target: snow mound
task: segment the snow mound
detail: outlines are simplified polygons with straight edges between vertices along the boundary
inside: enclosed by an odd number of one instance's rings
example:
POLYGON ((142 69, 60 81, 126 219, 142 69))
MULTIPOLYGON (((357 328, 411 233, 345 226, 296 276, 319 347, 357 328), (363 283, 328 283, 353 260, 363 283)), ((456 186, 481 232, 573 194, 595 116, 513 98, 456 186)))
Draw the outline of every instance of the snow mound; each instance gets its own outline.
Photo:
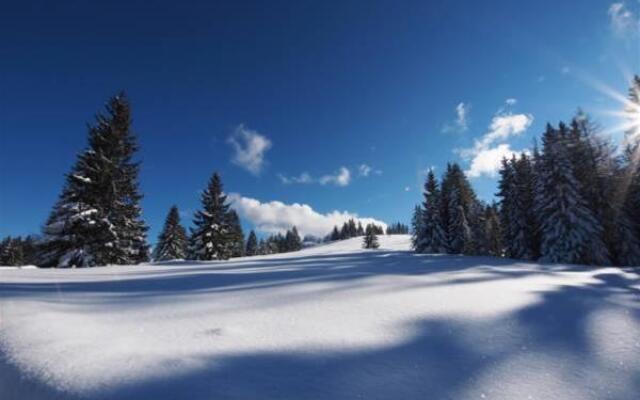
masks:
POLYGON ((0 270, 0 391, 5 399, 179 399, 357 399, 604 399, 636 400, 640 389, 640 278, 637 273, 611 268, 593 269, 577 266, 542 265, 495 258, 413 254, 409 250, 410 237, 406 235, 380 236, 380 250, 363 250, 361 237, 305 249, 300 252, 205 263, 179 261, 150 265, 109 267, 75 270, 0 270))

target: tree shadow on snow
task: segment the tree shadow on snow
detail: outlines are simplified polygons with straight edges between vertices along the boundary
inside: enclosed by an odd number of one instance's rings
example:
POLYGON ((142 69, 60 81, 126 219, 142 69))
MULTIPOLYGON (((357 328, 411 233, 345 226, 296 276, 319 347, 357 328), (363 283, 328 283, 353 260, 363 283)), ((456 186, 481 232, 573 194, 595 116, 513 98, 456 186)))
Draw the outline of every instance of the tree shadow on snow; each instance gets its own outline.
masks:
MULTIPOLYGON (((196 400, 214 399, 427 399, 510 398, 499 390, 503 375, 492 376, 497 370, 508 371, 508 379, 519 384, 532 380, 527 393, 518 393, 524 398, 550 398, 554 395, 531 375, 513 375, 520 373, 548 373, 532 360, 547 359, 547 367, 581 371, 587 366, 603 380, 593 380, 590 374, 563 377, 563 393, 581 393, 583 399, 635 400, 640 390, 640 368, 603 362, 594 343, 588 339, 591 317, 603 310, 631 312, 629 317, 640 327, 640 300, 636 280, 613 274, 596 275, 597 282, 579 287, 563 286, 541 293, 539 301, 495 319, 466 321, 438 318, 429 318, 416 321, 403 328, 410 335, 397 343, 350 350, 283 351, 261 352, 198 359, 199 367, 181 374, 133 382, 95 396, 99 398, 137 399, 142 398, 171 399, 187 398, 196 400), (503 337, 506 328, 509 342, 493 343, 503 337), (514 360, 520 363, 517 370, 511 371, 514 360), (631 302, 623 308, 617 302, 621 300, 631 302)), ((348 320, 344 327, 345 335, 349 334, 348 320)), ((640 357, 640 349, 636 348, 635 358, 640 357)))
POLYGON ((169 265, 164 269, 141 266, 139 270, 119 270, 116 266, 104 270, 100 268, 85 270, 87 281, 65 280, 77 271, 55 271, 61 273, 60 278, 48 276, 49 282, 14 283, 0 281, 0 298, 14 296, 54 293, 59 297, 64 294, 81 293, 94 294, 107 293, 116 295, 103 300, 107 301, 170 295, 190 294, 194 292, 222 292, 270 288, 310 282, 346 282, 374 276, 397 275, 425 276, 444 272, 448 273, 476 269, 484 274, 475 278, 458 279, 454 275, 449 283, 470 283, 496 279, 524 277, 533 274, 573 271, 575 267, 559 266, 541 267, 506 259, 487 257, 470 257, 451 255, 419 255, 406 251, 374 251, 369 253, 346 253, 326 255, 290 256, 251 260, 242 259, 225 262, 202 263, 194 267, 191 261, 183 266, 169 265))

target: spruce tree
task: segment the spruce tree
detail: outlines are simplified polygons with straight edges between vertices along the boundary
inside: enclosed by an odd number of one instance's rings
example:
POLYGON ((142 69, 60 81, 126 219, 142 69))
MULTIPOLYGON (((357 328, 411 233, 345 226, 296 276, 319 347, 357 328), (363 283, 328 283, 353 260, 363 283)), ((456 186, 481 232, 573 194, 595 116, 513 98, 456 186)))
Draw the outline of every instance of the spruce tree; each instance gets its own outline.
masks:
POLYGON ((293 251, 297 251, 302 249, 302 242, 296 227, 294 226, 291 230, 286 231, 285 242, 285 248, 287 252, 293 251))
POLYGON ((424 231, 423 228, 423 211, 422 207, 418 203, 414 208, 411 221, 411 235, 412 233, 411 242, 412 248, 418 252, 418 244, 422 237, 424 231))
POLYGON ((228 217, 229 209, 229 204, 227 204, 227 197, 223 192, 223 186, 219 175, 215 172, 210 179, 206 190, 202 193, 201 198, 202 210, 197 211, 193 222, 195 226, 191 232, 191 236, 189 241, 190 253, 191 258, 197 260, 225 260, 232 256, 234 247, 233 236, 228 217))
POLYGON ((363 236, 365 232, 361 222, 359 220, 357 227, 357 236, 363 236))
POLYGON ((448 218, 447 225, 448 252, 454 254, 464 253, 467 254, 476 254, 476 239, 473 234, 472 225, 477 221, 469 220, 473 216, 473 207, 477 201, 474 193, 466 177, 458 164, 454 164, 448 165, 448 169, 443 180, 443 199, 447 199, 446 212, 448 218))
POLYGON ((25 265, 25 257, 23 245, 23 241, 21 237, 17 237, 13 238, 9 236, 3 240, 0 244, 0 265, 9 266, 20 266, 25 265))
POLYGON ((561 123, 557 131, 548 125, 543 137, 543 150, 540 160, 540 165, 537 169, 539 175, 536 181, 536 191, 535 198, 537 215, 542 235, 541 252, 542 260, 548 262, 571 263, 599 263, 605 260, 590 259, 593 254, 589 246, 604 247, 603 243, 598 243, 601 239, 602 229, 596 218, 588 208, 585 201, 580 194, 566 146, 566 140, 568 133, 567 126, 561 123))
POLYGON ((501 179, 499 185, 500 190, 498 194, 501 198, 502 210, 503 235, 507 256, 518 259, 532 260, 538 258, 539 248, 537 241, 537 223, 534 211, 534 184, 535 178, 532 163, 530 157, 523 153, 517 159, 514 154, 510 161, 503 160, 501 172, 501 179))
POLYGON ((256 234, 255 234, 254 230, 251 230, 250 232, 247 240, 245 254, 248 256, 254 256, 259 254, 259 246, 256 234))
POLYGON ((635 75, 629 90, 629 101, 624 109, 629 121, 629 129, 625 132, 623 156, 617 168, 615 176, 615 195, 613 201, 615 213, 615 236, 613 241, 615 257, 618 264, 628 266, 640 266, 640 76, 635 75))
POLYGON ((606 244, 615 228, 610 224, 613 213, 611 201, 607 196, 611 193, 608 189, 611 177, 605 177, 609 172, 609 165, 611 155, 604 151, 606 147, 602 143, 598 143, 595 134, 596 127, 585 114, 579 111, 577 115, 571 122, 565 140, 567 151, 577 185, 577 189, 586 206, 597 222, 597 229, 600 233, 600 237, 592 243, 584 257, 585 261, 591 264, 611 264, 611 256, 606 244))
POLYGON ((334 227, 330 235, 330 240, 332 241, 336 241, 341 239, 341 236, 337 226, 334 226, 334 227))
POLYGON ((230 231, 230 235, 231 257, 240 257, 244 256, 245 248, 244 232, 243 232, 239 217, 235 210, 230 209, 227 214, 227 221, 230 231))
POLYGON ((417 237, 416 251, 423 253, 445 253, 447 250, 447 241, 446 234, 441 217, 441 199, 437 181, 432 171, 429 171, 423 192, 424 200, 422 206, 422 220, 420 224, 422 231, 417 237))
POLYGON ((154 250, 154 260, 159 261, 186 259, 188 250, 188 240, 185 228, 181 225, 179 212, 177 206, 173 205, 170 209, 165 221, 163 228, 158 238, 158 242, 154 250))
POLYGON ((501 227, 499 218, 498 205, 494 203, 490 206, 486 206, 484 219, 485 227, 485 231, 484 235, 486 242, 487 255, 488 254, 495 257, 502 257, 502 236, 500 231, 501 227))
POLYGON ((109 99, 105 113, 97 115, 95 124, 89 127, 89 146, 79 157, 68 175, 61 195, 43 229, 40 265, 48 267, 86 267, 113 264, 134 264, 148 260, 148 246, 146 240, 147 227, 141 219, 140 201, 142 197, 138 189, 139 164, 132 159, 138 149, 131 127, 131 112, 129 103, 124 93, 109 99))
POLYGON ((379 245, 376 230, 373 224, 368 224, 365 230, 365 235, 363 239, 363 248, 368 249, 375 249, 379 248, 379 245))

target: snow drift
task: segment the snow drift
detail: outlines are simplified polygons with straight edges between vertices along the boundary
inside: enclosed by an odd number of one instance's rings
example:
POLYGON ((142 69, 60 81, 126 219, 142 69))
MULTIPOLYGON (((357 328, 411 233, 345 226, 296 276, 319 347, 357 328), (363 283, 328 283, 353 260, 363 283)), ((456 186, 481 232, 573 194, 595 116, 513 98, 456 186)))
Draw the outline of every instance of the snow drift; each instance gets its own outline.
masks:
POLYGON ((640 389, 640 276, 614 268, 593 269, 579 266, 550 266, 494 258, 411 254, 408 235, 380 236, 380 250, 362 250, 360 237, 298 252, 207 263, 169 262, 153 265, 109 267, 78 270, 0 270, 0 391, 3 399, 87 398, 92 399, 356 399, 636 399, 640 389))

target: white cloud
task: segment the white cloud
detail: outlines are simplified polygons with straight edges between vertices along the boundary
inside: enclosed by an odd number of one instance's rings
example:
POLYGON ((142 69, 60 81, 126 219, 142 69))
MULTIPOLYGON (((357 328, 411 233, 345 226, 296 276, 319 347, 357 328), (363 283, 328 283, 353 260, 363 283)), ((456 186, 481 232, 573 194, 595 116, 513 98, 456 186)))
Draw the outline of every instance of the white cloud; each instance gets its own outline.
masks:
MULTIPOLYGON (((457 151, 461 157, 470 161, 470 167, 466 172, 469 177, 476 178, 484 175, 491 177, 495 177, 500 167, 500 162, 503 157, 510 157, 516 151, 511 149, 509 144, 505 143, 509 138, 520 135, 526 131, 532 123, 534 118, 531 114, 514 114, 510 112, 500 111, 493 117, 488 130, 481 138, 475 140, 473 148, 459 149, 457 151)), ((507 100, 507 105, 513 105, 514 103, 507 100)))
MULTIPOLYGON (((283 184, 306 184, 317 183, 323 185, 327 185, 331 184, 342 187, 350 184, 353 176, 350 169, 344 166, 339 168, 339 170, 332 174, 326 174, 319 177, 318 178, 314 177, 307 172, 303 172, 298 176, 289 176, 282 174, 277 175, 280 180, 283 184)), ((382 171, 374 168, 366 164, 362 164, 357 167, 357 177, 368 177, 373 174, 377 175, 381 175, 382 171)))
POLYGON ((313 183, 313 179, 309 173, 305 172, 304 172, 297 176, 288 177, 282 174, 278 174, 278 178, 280 179, 283 184, 291 184, 295 183, 300 184, 308 184, 313 183))
POLYGON ((365 225, 373 222, 386 228, 385 222, 372 218, 362 218, 354 213, 336 210, 323 214, 316 211, 309 205, 296 203, 288 204, 278 201, 262 202, 256 199, 244 197, 236 193, 231 193, 228 197, 233 208, 244 218, 255 225, 256 229, 262 232, 269 233, 283 232, 295 225, 302 235, 310 235, 323 236, 329 233, 335 225, 340 226, 351 218, 365 225))
POLYGON ((513 106, 517 104, 517 99, 513 98, 507 98, 505 102, 507 106, 513 106))
POLYGON ((351 174, 348 168, 342 166, 335 174, 331 174, 322 176, 319 180, 320 184, 325 185, 330 184, 334 184, 334 185, 343 187, 349 185, 351 178, 351 174))
POLYGON ((512 154, 519 153, 511 150, 510 145, 505 143, 492 148, 489 148, 482 150, 475 154, 471 161, 469 168, 466 172, 467 176, 471 178, 477 178, 484 175, 490 177, 496 177, 501 165, 501 160, 504 158, 511 158, 512 154))
POLYGON ((455 111, 456 113, 456 119, 452 123, 448 123, 443 126, 442 132, 463 132, 468 130, 468 115, 472 106, 461 101, 456 107, 455 111))
POLYGON ((233 163, 241 167, 246 169, 254 175, 258 175, 261 171, 265 163, 264 155, 272 146, 271 141, 266 137, 253 130, 246 128, 243 124, 239 124, 236 128, 231 136, 226 140, 233 148, 235 153, 232 158, 233 163))
POLYGON ((615 33, 621 36, 626 36, 630 34, 640 33, 640 16, 637 15, 627 7, 627 3, 623 1, 614 3, 609 7, 608 11, 611 27, 615 33))
POLYGON ((372 168, 366 164, 362 164, 358 167, 359 175, 361 176, 368 177, 371 172, 372 172, 372 168))

